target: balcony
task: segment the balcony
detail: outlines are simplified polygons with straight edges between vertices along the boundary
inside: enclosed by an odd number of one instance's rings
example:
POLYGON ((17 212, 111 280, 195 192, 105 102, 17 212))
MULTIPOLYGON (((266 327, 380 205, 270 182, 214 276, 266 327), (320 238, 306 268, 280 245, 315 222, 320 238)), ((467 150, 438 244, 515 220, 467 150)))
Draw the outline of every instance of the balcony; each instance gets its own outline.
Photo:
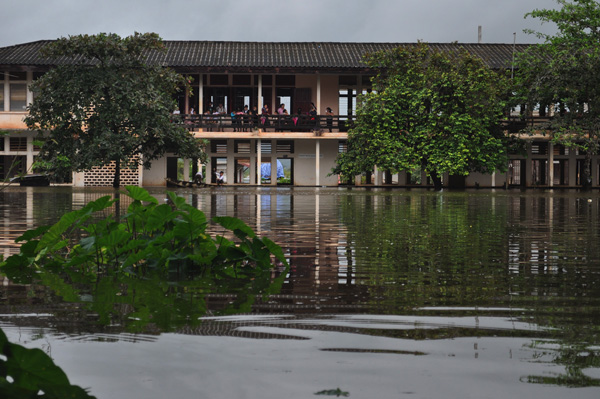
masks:
POLYGON ((22 130, 27 129, 27 127, 23 120, 27 114, 26 112, 0 112, 0 129, 7 130, 22 130))
POLYGON ((239 138, 260 136, 266 138, 302 138, 317 137, 337 139, 342 138, 347 138, 347 132, 354 122, 354 116, 326 115, 255 115, 241 114, 233 116, 227 115, 206 115, 188 114, 184 115, 173 115, 173 120, 184 125, 199 138, 239 138))

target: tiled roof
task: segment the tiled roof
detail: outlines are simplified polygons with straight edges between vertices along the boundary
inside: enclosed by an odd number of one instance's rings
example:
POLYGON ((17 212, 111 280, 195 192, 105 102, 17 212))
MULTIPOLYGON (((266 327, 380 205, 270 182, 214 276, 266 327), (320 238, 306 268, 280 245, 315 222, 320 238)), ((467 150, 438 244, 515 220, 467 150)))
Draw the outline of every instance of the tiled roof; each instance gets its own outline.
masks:
MULTIPOLYGON (((345 70, 360 69, 366 67, 362 60, 365 54, 394 48, 398 46, 413 46, 417 43, 353 43, 331 42, 231 42, 209 41, 164 41, 167 51, 163 53, 156 52, 149 55, 149 61, 176 68, 221 69, 326 69, 345 70)), ((38 41, 29 43, 0 48, 0 67, 21 66, 44 67, 68 61, 67 59, 52 61, 42 58, 39 54, 39 50, 50 41, 38 41)), ((509 67, 512 59, 513 44, 488 44, 428 43, 430 47, 452 52, 461 47, 483 59, 491 67, 497 69, 509 67)), ((521 51, 529 45, 516 45, 516 51, 521 51)))

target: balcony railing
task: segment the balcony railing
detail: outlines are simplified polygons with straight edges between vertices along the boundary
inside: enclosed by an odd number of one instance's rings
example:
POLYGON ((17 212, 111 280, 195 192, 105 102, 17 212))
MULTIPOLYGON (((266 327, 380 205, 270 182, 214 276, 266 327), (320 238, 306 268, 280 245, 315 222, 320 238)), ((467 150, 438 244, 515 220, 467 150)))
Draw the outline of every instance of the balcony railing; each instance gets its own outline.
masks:
POLYGON ((251 131, 255 129, 261 129, 262 131, 289 132, 310 132, 314 131, 325 132, 347 132, 352 127, 355 116, 327 115, 256 115, 241 114, 233 116, 227 115, 187 114, 185 115, 173 115, 173 120, 182 123, 190 130, 199 130, 221 132, 229 131, 238 132, 251 131))

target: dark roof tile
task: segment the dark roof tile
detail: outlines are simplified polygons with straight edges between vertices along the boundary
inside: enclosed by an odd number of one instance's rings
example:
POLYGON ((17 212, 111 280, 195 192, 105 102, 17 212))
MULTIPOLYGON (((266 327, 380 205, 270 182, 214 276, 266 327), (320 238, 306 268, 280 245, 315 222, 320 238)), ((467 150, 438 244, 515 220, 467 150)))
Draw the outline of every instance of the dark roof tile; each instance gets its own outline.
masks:
MULTIPOLYGON (((171 67, 204 68, 270 68, 343 69, 350 70, 364 68, 363 58, 365 54, 394 48, 398 46, 413 46, 417 43, 352 43, 330 42, 235 42, 213 41, 164 41, 166 48, 165 53, 153 52, 148 57, 148 61, 171 67)), ((48 60, 39 55, 40 48, 52 41, 37 41, 29 43, 0 48, 0 66, 47 66, 70 61, 66 59, 48 60)), ((510 66, 513 50, 513 44, 487 44, 429 43, 430 47, 437 48, 444 51, 453 51, 461 47, 481 58, 492 68, 506 68, 510 66)), ((516 50, 520 51, 529 45, 516 45, 516 50)))

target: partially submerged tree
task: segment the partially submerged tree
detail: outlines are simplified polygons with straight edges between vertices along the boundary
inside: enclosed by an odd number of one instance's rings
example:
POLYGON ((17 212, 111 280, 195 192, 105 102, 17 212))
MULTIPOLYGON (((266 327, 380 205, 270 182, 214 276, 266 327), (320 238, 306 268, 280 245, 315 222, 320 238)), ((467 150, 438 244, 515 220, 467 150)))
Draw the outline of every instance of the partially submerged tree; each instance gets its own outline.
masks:
POLYGON ((534 127, 537 132, 547 133, 551 141, 585 153, 585 159, 581 182, 584 187, 591 187, 591 158, 598 154, 600 134, 600 59, 600 4, 593 0, 575 0, 571 2, 564 0, 556 0, 562 8, 557 10, 551 9, 534 10, 524 16, 537 18, 544 23, 555 23, 558 29, 557 33, 552 35, 529 31, 545 41, 541 44, 533 45, 526 51, 517 55, 516 89, 519 103, 526 104, 526 109, 531 110, 539 106, 541 110, 549 109, 553 114, 549 122, 542 126, 534 127))
POLYGON ((35 97, 25 121, 30 129, 34 129, 47 136, 41 149, 38 164, 60 175, 115 163, 114 187, 119 187, 121 167, 137 167, 140 163, 147 167, 156 159, 168 151, 182 157, 205 159, 200 143, 180 124, 174 123, 172 113, 176 106, 173 93, 185 83, 184 77, 147 59, 148 54, 162 51, 163 47, 160 37, 155 33, 137 34, 124 38, 114 34, 82 35, 59 39, 44 48, 42 54, 58 65, 33 83, 31 87, 35 97))
POLYGON ((444 52, 433 49, 423 43, 410 47, 400 47, 392 51, 376 53, 367 58, 368 65, 379 72, 373 80, 373 91, 363 96, 358 107, 356 125, 349 133, 348 152, 340 155, 334 172, 347 176, 353 176, 376 168, 393 172, 423 170, 432 178, 436 189, 441 189, 441 174, 466 175, 470 172, 491 173, 497 169, 504 170, 507 164, 507 139, 499 124, 505 107, 507 90, 503 76, 489 69, 482 60, 462 50, 455 52, 444 52))

